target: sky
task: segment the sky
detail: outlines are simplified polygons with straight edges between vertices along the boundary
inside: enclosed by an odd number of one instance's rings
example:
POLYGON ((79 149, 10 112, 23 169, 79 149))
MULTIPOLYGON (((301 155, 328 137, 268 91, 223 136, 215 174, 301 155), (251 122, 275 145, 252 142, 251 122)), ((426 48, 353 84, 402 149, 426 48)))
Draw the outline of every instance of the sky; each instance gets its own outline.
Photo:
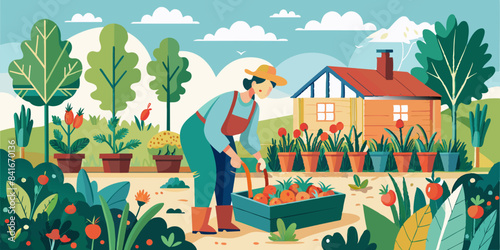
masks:
MULTIPOLYGON (((449 14, 456 14, 458 21, 467 20, 472 31, 483 27, 486 31, 484 42, 489 43, 489 51, 493 56, 490 64, 498 69, 500 64, 499 52, 500 24, 499 14, 500 10, 499 1, 483 0, 476 1, 424 0, 376 0, 356 1, 322 0, 299 1, 267 0, 176 0, 160 1, 154 0, 132 1, 113 1, 91 0, 81 1, 59 0, 42 0, 36 1, 19 0, 15 1, 0 1, 0 46, 9 43, 18 43, 27 39, 33 23, 40 18, 49 18, 58 24, 62 33, 62 38, 66 39, 85 30, 113 23, 121 24, 144 44, 150 55, 163 38, 172 37, 178 40, 183 51, 190 51, 204 58, 216 73, 223 69, 228 63, 243 57, 257 57, 278 65, 287 59, 302 53, 320 53, 334 58, 347 66, 352 65, 353 54, 367 36, 381 28, 388 28, 399 18, 403 16, 418 24, 424 22, 433 24, 437 21, 445 22, 449 14), (343 30, 313 31, 301 30, 315 25, 307 23, 312 20, 321 21, 324 15, 332 10, 342 15, 350 11, 355 12, 362 20, 361 27, 369 30, 347 31, 343 30), (233 24, 239 30, 256 26, 261 26, 269 41, 198 41, 210 39, 221 28, 230 28, 233 24), (191 24, 132 24, 141 21, 145 15, 151 15, 160 7, 165 7, 172 15, 174 8, 180 12, 184 21, 191 24), (71 20, 77 21, 73 16, 78 13, 82 15, 89 13, 103 21, 89 23, 65 22, 71 20), (295 12, 295 18, 270 18, 274 14, 279 14, 282 9, 295 12), (236 51, 245 52, 242 56, 236 51)), ((355 65, 363 65, 362 61, 375 60, 361 57, 355 65)), ((396 43, 387 45, 400 50, 401 45, 396 43)), ((1 61, 0 67, 10 63, 1 61)), ((373 50, 368 55, 375 55, 373 50)), ((1 73, 7 70, 2 68, 1 73)))

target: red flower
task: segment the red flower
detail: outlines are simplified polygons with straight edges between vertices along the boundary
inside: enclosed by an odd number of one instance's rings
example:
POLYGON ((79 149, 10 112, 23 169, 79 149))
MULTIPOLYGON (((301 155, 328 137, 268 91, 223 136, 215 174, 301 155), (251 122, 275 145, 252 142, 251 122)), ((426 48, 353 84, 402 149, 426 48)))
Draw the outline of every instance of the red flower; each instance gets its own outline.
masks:
POLYGON ((331 133, 335 133, 338 132, 337 126, 334 124, 333 123, 330 127, 330 131, 331 133))
POLYGON ((52 233, 47 233, 46 236, 47 237, 50 239, 54 240, 58 240, 62 238, 60 238, 59 229, 54 229, 50 232, 52 233))
POLYGON ((398 119, 396 123, 396 127, 399 129, 403 128, 404 126, 404 122, 400 119, 398 119))
POLYGON ((65 235, 62 235, 64 236, 60 238, 61 242, 63 243, 67 243, 71 241, 72 240, 65 235))
POLYGON ((72 205, 68 205, 65 209, 65 212, 68 214, 74 214, 76 212, 76 208, 74 204, 70 204, 72 205))
POLYGON ((152 109, 150 108, 151 104, 152 103, 149 103, 146 109, 143 110, 141 114, 141 119, 142 121, 146 120, 149 116, 150 112, 152 109))
POLYGON ((324 141, 328 140, 329 136, 328 133, 324 132, 323 132, 320 137, 321 141, 324 141))
POLYGON ((302 123, 300 126, 300 130, 304 131, 308 129, 308 125, 306 123, 302 123))
POLYGON ((42 185, 46 185, 48 183, 49 179, 46 175, 40 175, 38 178, 38 182, 42 185))
POLYGON ((301 135, 301 130, 297 129, 295 130, 294 130, 293 134, 294 138, 299 138, 301 135))
POLYGON ((67 125, 71 125, 72 124, 74 119, 71 104, 70 106, 69 102, 66 108, 65 118, 65 122, 67 125))
POLYGON ((339 131, 343 130, 344 126, 345 125, 341 122, 338 122, 336 126, 339 131))
POLYGON ((281 137, 286 135, 287 133, 286 129, 282 127, 282 129, 281 127, 278 131, 278 135, 281 137))

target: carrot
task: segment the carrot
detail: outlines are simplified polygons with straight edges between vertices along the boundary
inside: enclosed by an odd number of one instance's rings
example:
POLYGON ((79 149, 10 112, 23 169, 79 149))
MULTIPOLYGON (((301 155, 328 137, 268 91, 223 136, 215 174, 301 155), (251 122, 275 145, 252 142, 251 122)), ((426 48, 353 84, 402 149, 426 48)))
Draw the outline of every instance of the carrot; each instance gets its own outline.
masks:
POLYGON ((258 193, 260 194, 255 195, 253 199, 256 201, 267 205, 268 203, 268 198, 262 193, 258 193))
POLYGON ((308 193, 304 192, 299 192, 296 197, 296 201, 298 201, 310 199, 310 195, 308 193))
POLYGON ((294 202, 296 200, 295 193, 293 191, 289 190, 285 190, 281 192, 280 198, 284 204, 285 203, 294 202))
POLYGON ((283 203, 280 198, 272 198, 270 202, 269 203, 270 206, 282 204, 283 203))

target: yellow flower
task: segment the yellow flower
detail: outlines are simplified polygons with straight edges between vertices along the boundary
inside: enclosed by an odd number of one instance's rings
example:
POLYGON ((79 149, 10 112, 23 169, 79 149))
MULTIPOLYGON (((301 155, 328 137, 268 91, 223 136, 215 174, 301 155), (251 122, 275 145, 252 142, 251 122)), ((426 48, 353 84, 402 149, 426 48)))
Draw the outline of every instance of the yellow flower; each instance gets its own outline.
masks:
POLYGON ((180 139, 180 135, 174 132, 168 131, 162 131, 151 138, 151 139, 148 143, 148 148, 156 149, 161 148, 162 148, 166 145, 170 145, 178 147, 179 149, 181 148, 180 139))

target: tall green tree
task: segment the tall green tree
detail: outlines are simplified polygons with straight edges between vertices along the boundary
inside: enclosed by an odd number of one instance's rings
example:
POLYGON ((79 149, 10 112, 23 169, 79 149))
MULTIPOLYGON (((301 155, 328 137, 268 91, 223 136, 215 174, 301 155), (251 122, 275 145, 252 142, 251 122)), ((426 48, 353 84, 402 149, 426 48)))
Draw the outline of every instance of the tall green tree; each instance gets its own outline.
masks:
POLYGON ((13 80, 13 89, 20 97, 34 105, 44 107, 44 132, 45 136, 44 141, 45 152, 44 156, 45 162, 49 162, 49 106, 57 106, 67 99, 73 96, 79 87, 79 81, 82 71, 82 63, 77 59, 69 57, 72 47, 70 41, 61 41, 61 36, 59 28, 52 20, 42 19, 35 23, 31 31, 31 39, 21 43, 21 49, 23 54, 23 58, 12 61, 9 67, 9 74, 13 80))
POLYGON ((135 91, 131 89, 131 85, 140 81, 141 73, 139 69, 135 68, 138 62, 138 58, 137 54, 125 51, 125 46, 128 40, 128 34, 125 28, 117 24, 109 24, 104 27, 99 36, 101 48, 98 52, 89 52, 87 58, 90 68, 85 73, 85 79, 89 82, 96 85, 97 89, 90 94, 93 99, 101 101, 100 109, 111 111, 112 116, 108 123, 108 127, 113 133, 107 137, 101 134, 94 137, 95 140, 100 143, 107 143, 115 154, 123 150, 136 148, 140 143, 137 139, 129 142, 124 146, 122 142, 118 146, 116 141, 124 138, 129 133, 125 127, 117 130, 119 119, 116 114, 127 107, 127 102, 135 99, 136 95, 135 91))
POLYGON ((162 40, 159 47, 154 50, 153 54, 157 61, 148 62, 147 69, 148 74, 155 77, 155 80, 150 82, 150 87, 152 90, 156 90, 157 97, 159 101, 166 102, 166 127, 170 132, 170 120, 171 112, 170 105, 172 102, 176 102, 180 100, 181 96, 185 91, 181 84, 187 82, 191 79, 191 73, 187 71, 189 64, 189 62, 187 58, 179 56, 180 47, 178 42, 172 38, 167 38, 162 40))
POLYGON ((455 142, 457 138, 457 110, 460 104, 471 104, 471 98, 482 99, 482 94, 488 91, 485 81, 492 77, 495 71, 494 67, 486 67, 487 62, 491 59, 492 55, 487 53, 488 44, 483 43, 484 29, 477 29, 469 38, 469 25, 464 21, 458 23, 454 15, 450 15, 447 20, 446 27, 440 22, 435 23, 435 33, 429 30, 424 30, 423 35, 423 40, 417 43, 420 53, 416 53, 416 58, 422 67, 413 68, 411 73, 417 78, 442 96, 442 104, 446 104, 451 109, 452 123, 452 138, 455 142))

